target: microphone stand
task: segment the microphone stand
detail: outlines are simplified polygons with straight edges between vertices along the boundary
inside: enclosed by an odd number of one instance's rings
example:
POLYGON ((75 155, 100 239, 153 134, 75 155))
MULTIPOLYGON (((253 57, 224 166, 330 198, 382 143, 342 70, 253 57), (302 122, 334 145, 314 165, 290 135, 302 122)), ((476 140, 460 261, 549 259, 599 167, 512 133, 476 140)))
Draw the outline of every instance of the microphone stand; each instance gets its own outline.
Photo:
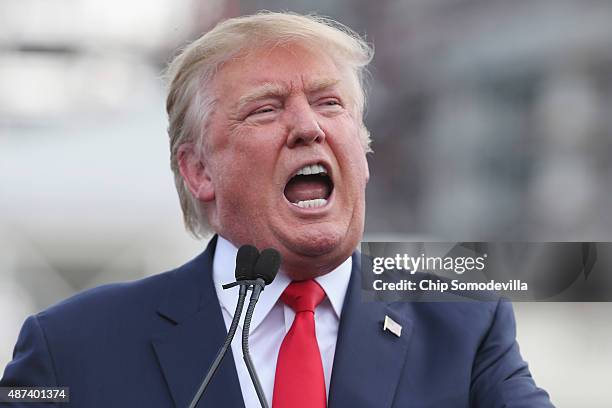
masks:
POLYGON ((217 370, 227 351, 235 334, 244 305, 246 297, 247 291, 254 283, 256 281, 250 280, 243 280, 229 284, 223 285, 223 290, 235 286, 240 285, 238 302, 235 311, 228 333, 224 343, 216 356, 198 390, 194 396, 188 408, 195 408, 198 403, 217 370))
POLYGON ((250 325, 254 310, 260 294, 263 290, 266 284, 262 278, 257 278, 253 286, 250 300, 245 317, 242 335, 242 343, 243 357, 247 368, 255 389, 258 398, 262 408, 268 408, 268 404, 250 355, 248 342, 249 340, 250 325))
POLYGON ((243 246, 238 250, 236 274, 237 281, 221 286, 225 289, 240 285, 239 298, 229 331, 224 343, 192 401, 188 408, 195 408, 205 390, 219 366, 230 345, 237 328, 248 290, 252 290, 249 305, 246 312, 242 336, 242 343, 243 357, 262 408, 268 408, 268 404, 252 361, 250 356, 248 343, 249 339, 250 324, 257 301, 266 284, 271 283, 277 273, 281 263, 281 258, 279 252, 272 248, 267 248, 259 254, 256 248, 251 246, 243 246), (253 255, 257 255, 257 259, 253 265, 253 255), (238 258, 243 263, 239 269, 238 258), (257 277, 254 279, 243 279, 247 277, 257 277))

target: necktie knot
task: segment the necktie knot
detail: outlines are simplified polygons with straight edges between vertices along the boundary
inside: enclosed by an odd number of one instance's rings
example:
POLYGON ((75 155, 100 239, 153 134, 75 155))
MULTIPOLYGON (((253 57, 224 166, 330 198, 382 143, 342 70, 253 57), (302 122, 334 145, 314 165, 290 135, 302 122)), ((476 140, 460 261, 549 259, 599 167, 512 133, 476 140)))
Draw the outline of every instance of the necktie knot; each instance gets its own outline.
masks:
POLYGON ((281 296, 281 300, 287 305, 293 309, 295 313, 306 311, 314 312, 315 309, 325 297, 325 292, 317 282, 313 280, 307 280, 305 281, 294 281, 287 287, 281 296))

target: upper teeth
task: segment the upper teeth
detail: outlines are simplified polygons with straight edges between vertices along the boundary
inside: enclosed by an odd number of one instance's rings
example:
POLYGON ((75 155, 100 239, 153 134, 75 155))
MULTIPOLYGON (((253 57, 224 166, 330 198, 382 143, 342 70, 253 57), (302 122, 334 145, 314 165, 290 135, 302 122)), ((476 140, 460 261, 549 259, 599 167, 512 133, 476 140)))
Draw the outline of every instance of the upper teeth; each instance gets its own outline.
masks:
POLYGON ((315 165, 309 165, 305 166, 297 171, 296 175, 310 175, 322 173, 327 174, 326 170, 325 169, 322 165, 318 164, 313 164, 315 165))

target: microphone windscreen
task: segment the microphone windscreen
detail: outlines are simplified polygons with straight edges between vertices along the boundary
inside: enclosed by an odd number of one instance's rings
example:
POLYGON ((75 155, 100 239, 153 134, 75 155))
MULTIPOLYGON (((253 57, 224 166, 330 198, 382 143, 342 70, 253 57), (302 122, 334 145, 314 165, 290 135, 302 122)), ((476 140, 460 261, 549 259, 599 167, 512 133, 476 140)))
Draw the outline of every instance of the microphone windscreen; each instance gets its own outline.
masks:
POLYGON ((236 263, 235 276, 237 281, 241 280, 254 279, 255 277, 254 272, 254 268, 257 261, 260 255, 257 248, 251 245, 244 245, 239 248, 236 258, 236 263))
POLYGON ((256 263, 254 272, 256 278, 261 278, 265 281, 266 285, 270 284, 274 279, 280 267, 281 261, 281 257, 280 253, 276 250, 272 248, 267 248, 262 251, 256 263))

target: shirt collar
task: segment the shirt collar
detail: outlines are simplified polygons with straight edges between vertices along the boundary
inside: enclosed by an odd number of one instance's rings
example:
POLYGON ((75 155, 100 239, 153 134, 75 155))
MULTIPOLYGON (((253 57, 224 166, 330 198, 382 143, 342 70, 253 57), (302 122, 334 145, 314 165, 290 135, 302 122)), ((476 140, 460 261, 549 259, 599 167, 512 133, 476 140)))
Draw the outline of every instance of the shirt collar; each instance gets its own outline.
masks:
POLYGON ((352 267, 352 258, 350 255, 345 261, 334 270, 324 275, 314 278, 324 290, 333 307, 335 313, 338 319, 340 318, 344 301, 349 284, 352 267))
MULTIPOLYGON (((238 298, 238 286, 226 290, 222 289, 223 284, 235 282, 235 261, 238 249, 230 242, 219 235, 213 262, 213 280, 215 288, 221 307, 233 318, 238 298)), ((315 279, 324 290, 339 320, 343 305, 350 278, 352 266, 352 260, 350 257, 333 271, 315 279)), ((288 276, 281 269, 271 284, 267 285, 261 294, 251 322, 251 331, 254 331, 270 312, 286 288, 291 282, 288 276)), ((248 303, 248 295, 245 304, 245 310, 248 303)))

